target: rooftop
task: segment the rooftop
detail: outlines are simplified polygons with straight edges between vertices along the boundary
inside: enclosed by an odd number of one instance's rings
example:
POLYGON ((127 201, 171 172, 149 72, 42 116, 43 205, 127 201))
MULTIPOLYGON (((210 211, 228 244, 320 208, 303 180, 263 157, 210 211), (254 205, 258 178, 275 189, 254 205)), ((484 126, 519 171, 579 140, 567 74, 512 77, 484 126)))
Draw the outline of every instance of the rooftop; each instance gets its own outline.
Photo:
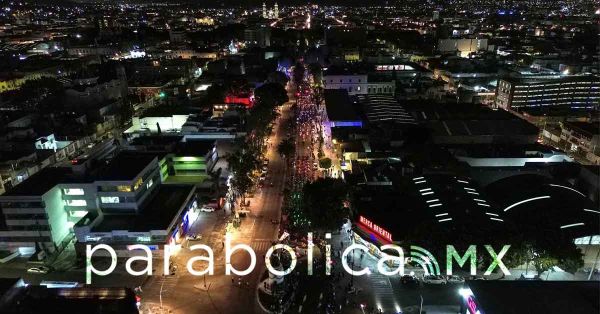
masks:
POLYGON ((99 171, 98 180, 113 181, 128 181, 132 180, 141 173, 144 168, 148 166, 157 156, 156 154, 147 154, 136 152, 122 152, 112 159, 108 165, 99 171))
POLYGON ((504 215, 520 226, 523 232, 530 226, 543 225, 547 228, 562 232, 573 239, 585 236, 598 235, 600 228, 600 212, 594 204, 584 193, 568 183, 554 180, 539 175, 529 174, 523 174, 502 179, 486 186, 485 190, 491 204, 495 204, 504 215))
POLYGON ((128 288, 93 288, 89 287, 81 288, 70 288, 66 289, 48 288, 41 286, 28 286, 19 293, 8 300, 9 304, 1 309, 3 313, 9 314, 28 313, 36 314, 39 313, 48 313, 50 309, 60 309, 60 313, 68 314, 91 313, 120 314, 131 314, 138 313, 134 291, 128 288))
POLYGON ((549 314, 570 313, 575 314, 596 313, 600 312, 600 286, 596 281, 554 281, 492 280, 490 281, 468 281, 467 284, 474 296, 478 308, 488 313, 518 314, 522 313, 537 314, 549 314))
POLYGON ((381 94, 374 94, 370 95, 357 95, 359 101, 365 108, 366 114, 369 122, 391 121, 401 123, 405 123, 416 124, 415 120, 393 96, 381 94))
POLYGON ((600 135, 600 128, 598 124, 599 123, 579 122, 565 122, 565 126, 566 128, 574 130, 578 132, 583 133, 588 136, 600 135))
POLYGON ((58 184, 67 182, 71 183, 78 182, 84 182, 85 178, 75 177, 69 168, 62 168, 46 167, 31 176, 21 183, 17 185, 2 196, 41 196, 58 184))
POLYGON ((418 234, 427 229, 430 233, 434 230, 445 233, 448 237, 461 236, 461 233, 471 234, 479 232, 483 235, 491 235, 494 230, 505 230, 504 221, 501 215, 493 205, 489 203, 484 193, 470 180, 449 175, 429 175, 417 176, 410 178, 397 176, 387 177, 392 172, 379 170, 376 175, 388 174, 384 181, 392 181, 392 186, 387 185, 363 186, 355 206, 359 215, 363 216, 392 234, 395 241, 401 241, 403 237, 418 234), (458 228, 462 232, 455 232, 458 228))
POLYGON ((159 187, 150 201, 144 206, 139 214, 113 215, 105 215, 103 221, 98 225, 92 228, 92 232, 109 232, 115 230, 125 230, 133 232, 145 232, 153 230, 166 230, 176 217, 188 198, 192 195, 195 189, 194 185, 186 185, 164 184, 159 187))
POLYGON ((342 89, 326 89, 324 92, 324 97, 328 119, 331 121, 360 121, 360 117, 355 110, 346 90, 342 89))

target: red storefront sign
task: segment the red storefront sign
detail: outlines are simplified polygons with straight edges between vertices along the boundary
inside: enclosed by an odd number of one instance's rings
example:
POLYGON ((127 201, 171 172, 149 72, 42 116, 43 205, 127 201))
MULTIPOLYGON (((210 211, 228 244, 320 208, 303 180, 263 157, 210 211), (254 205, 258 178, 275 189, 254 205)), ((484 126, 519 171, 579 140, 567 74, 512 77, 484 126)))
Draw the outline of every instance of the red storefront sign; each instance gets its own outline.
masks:
POLYGON ((381 237, 386 240, 393 242, 391 233, 370 221, 370 220, 362 216, 359 216, 359 222, 364 226, 370 230, 374 232, 381 237))
POLYGON ((227 95, 225 98, 225 103, 228 104, 242 104, 246 106, 247 107, 251 107, 252 105, 252 101, 251 97, 247 96, 248 97, 243 97, 231 95, 227 95))

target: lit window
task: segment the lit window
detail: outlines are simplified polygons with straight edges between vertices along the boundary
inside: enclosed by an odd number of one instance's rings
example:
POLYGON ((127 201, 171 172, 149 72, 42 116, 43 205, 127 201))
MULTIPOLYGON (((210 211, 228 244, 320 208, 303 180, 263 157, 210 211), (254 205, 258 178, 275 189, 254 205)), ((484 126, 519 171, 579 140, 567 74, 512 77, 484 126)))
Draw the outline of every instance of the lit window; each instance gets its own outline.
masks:
POLYGON ((119 197, 109 196, 103 196, 99 199, 101 199, 101 203, 109 204, 114 203, 120 203, 119 197))
POLYGON ((127 185, 120 185, 118 186, 117 187, 117 191, 122 192, 131 192, 131 186, 127 185))
POLYGON ((70 206, 86 206, 87 204, 88 203, 84 200, 65 200, 65 205, 70 206))
POLYGON ((146 188, 149 189, 153 184, 153 180, 151 179, 150 178, 146 185, 146 188))
POLYGON ((141 186, 143 182, 141 178, 137 178, 139 179, 135 182, 134 186, 134 190, 136 190, 141 186))
POLYGON ((88 212, 89 211, 70 211, 70 216, 76 218, 81 218, 85 216, 88 212))
POLYGON ((63 193, 66 195, 84 195, 84 190, 80 188, 65 188, 67 189, 63 189, 63 193))

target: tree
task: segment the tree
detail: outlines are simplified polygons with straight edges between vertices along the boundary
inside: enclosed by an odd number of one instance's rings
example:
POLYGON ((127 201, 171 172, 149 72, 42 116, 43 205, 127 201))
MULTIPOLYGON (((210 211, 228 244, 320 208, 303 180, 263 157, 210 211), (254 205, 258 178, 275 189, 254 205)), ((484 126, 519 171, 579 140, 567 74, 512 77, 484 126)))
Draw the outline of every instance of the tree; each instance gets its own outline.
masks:
POLYGON ((254 93, 256 98, 259 103, 265 103, 271 106, 279 106, 290 100, 289 99, 283 84, 277 83, 266 83, 256 89, 254 93))
POLYGON ((231 187, 234 193, 234 197, 241 197, 241 201, 244 202, 245 193, 249 191, 253 184, 251 177, 253 171, 258 167, 259 163, 258 156, 246 142, 243 142, 241 148, 233 154, 226 157, 229 165, 229 168, 232 174, 232 178, 230 181, 231 187))
POLYGON ((282 72, 278 71, 274 71, 274 72, 269 73, 267 77, 267 82, 270 83, 277 83, 283 86, 285 86, 288 82, 289 80, 287 76, 282 72))
POLYGON ((309 71, 311 74, 315 83, 317 86, 321 86, 322 79, 323 75, 323 72, 321 66, 317 63, 310 63, 308 67, 309 71))
POLYGON ((277 149, 278 153, 286 159, 288 159, 294 154, 295 150, 295 146, 292 140, 288 138, 282 141, 278 144, 277 149))
POLYGON ((300 82, 304 80, 305 67, 301 63, 297 63, 294 68, 293 73, 294 82, 295 82, 297 86, 300 82))
POLYGON ((223 103, 224 101, 227 88, 225 86, 217 84, 213 84, 207 88, 205 96, 202 98, 201 103, 204 105, 211 105, 217 103, 223 103))
POLYGON ((302 208, 310 223, 311 227, 327 231, 336 230, 343 224, 343 220, 347 217, 349 212, 348 208, 344 207, 344 203, 347 199, 347 187, 344 181, 340 179, 326 178, 320 178, 315 181, 306 184, 303 189, 303 197, 302 208))
POLYGON ((328 169, 331 168, 332 164, 332 160, 331 159, 326 157, 319 160, 319 167, 324 169, 328 169))

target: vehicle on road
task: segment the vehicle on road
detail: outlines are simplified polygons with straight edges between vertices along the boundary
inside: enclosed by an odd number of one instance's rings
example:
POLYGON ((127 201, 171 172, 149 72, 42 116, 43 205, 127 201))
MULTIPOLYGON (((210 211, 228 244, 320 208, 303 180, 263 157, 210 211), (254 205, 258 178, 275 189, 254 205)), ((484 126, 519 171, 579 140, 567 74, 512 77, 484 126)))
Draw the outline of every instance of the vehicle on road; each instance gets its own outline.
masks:
POLYGON ((401 285, 402 284, 408 286, 417 286, 419 285, 419 281, 417 279, 414 275, 405 275, 400 278, 401 285))
POLYGON ((35 273, 46 274, 50 272, 51 270, 51 268, 46 266, 38 266, 36 267, 32 267, 28 269, 27 270, 28 273, 35 273))
POLYGON ((199 240, 203 237, 202 236, 197 234, 192 234, 194 235, 190 235, 186 236, 186 239, 189 241, 199 240))
POLYGON ((516 280, 533 281, 540 281, 543 279, 536 275, 529 274, 527 275, 521 274, 521 276, 516 280))
POLYGON ((447 282, 448 283, 455 284, 460 283, 464 283, 465 279, 463 277, 455 275, 450 275, 452 276, 447 276, 446 280, 447 282))
POLYGON ((215 210, 215 208, 211 206, 205 205, 203 205, 200 209, 200 211, 205 212, 214 212, 215 210))
POLYGON ((428 284, 437 284, 435 285, 445 284, 447 283, 444 277, 437 275, 427 275, 423 276, 423 283, 428 284))

